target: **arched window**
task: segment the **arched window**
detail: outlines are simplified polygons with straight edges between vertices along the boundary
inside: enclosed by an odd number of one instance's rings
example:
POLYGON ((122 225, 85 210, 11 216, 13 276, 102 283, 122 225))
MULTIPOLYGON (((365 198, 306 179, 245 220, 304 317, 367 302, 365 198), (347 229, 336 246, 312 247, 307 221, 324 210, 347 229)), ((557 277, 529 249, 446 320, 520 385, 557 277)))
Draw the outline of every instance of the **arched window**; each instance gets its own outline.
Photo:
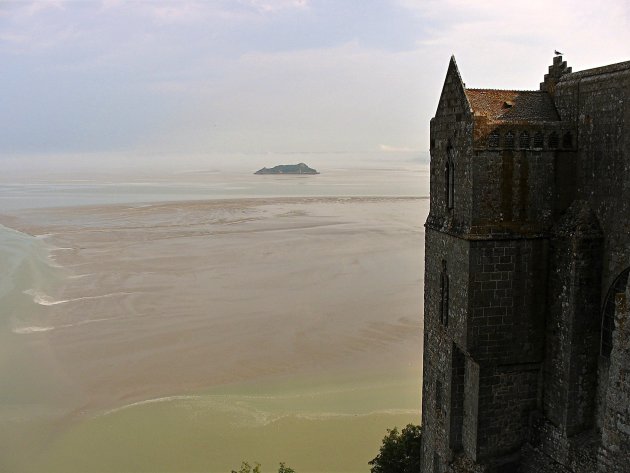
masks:
POLYGON ((533 143, 533 147, 536 148, 542 148, 544 143, 544 138, 542 133, 540 132, 536 132, 534 136, 533 143))
POLYGON ((612 336, 614 328, 614 319, 616 306, 615 304, 616 294, 625 292, 628 281, 628 277, 630 273, 630 267, 622 271, 613 282, 613 283, 608 291, 603 307, 601 333, 601 343, 600 352, 602 356, 609 358, 612 350, 612 336))
POLYGON ((573 138, 571 132, 566 132, 563 136, 563 140, 562 144, 563 148, 569 149, 573 147, 573 138))
POLYGON ((515 135, 513 131, 508 131, 505 136, 504 139, 504 148, 506 148, 510 149, 514 148, 515 142, 515 135))
POLYGON ((448 326, 449 314, 449 278, 447 272, 446 260, 442 260, 442 269, 440 277, 440 321, 444 326, 448 326))
POLYGON ((558 148, 559 144, 559 138, 557 132, 553 132, 549 135, 548 140, 548 146, 550 149, 554 149, 558 148))
POLYGON ((530 140, 530 136, 528 132, 526 131, 522 131, 519 137, 519 147, 525 149, 529 148, 530 140))
POLYGON ((448 210, 453 209, 454 205, 454 187, 455 183, 454 162, 454 154, 452 146, 449 144, 447 148, 447 161, 445 167, 445 177, 446 193, 445 198, 448 210))
POLYGON ((499 146, 499 138, 500 138, 499 134, 497 130, 494 130, 488 137, 488 147, 494 148, 499 146))

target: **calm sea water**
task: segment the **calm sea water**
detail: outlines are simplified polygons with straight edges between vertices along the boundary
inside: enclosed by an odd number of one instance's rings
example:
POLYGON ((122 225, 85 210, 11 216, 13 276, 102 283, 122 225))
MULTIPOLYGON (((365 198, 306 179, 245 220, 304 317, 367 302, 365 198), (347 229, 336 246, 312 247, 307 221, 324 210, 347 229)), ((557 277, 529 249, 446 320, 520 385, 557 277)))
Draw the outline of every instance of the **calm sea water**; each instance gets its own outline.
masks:
POLYGON ((61 280, 63 271, 53 263, 49 256, 49 248, 43 243, 42 239, 34 237, 0 225, 0 331, 12 330, 16 323, 22 323, 26 317, 36 318, 42 306, 34 302, 33 293, 45 293, 61 280))
POLYGON ((149 176, 134 176, 115 174, 60 176, 33 176, 0 179, 0 214, 14 212, 22 209, 51 207, 192 200, 250 198, 279 197, 362 196, 406 196, 415 197, 428 196, 428 167, 423 165, 392 169, 333 169, 318 175, 296 176, 253 175, 249 172, 214 172, 192 171, 149 176))

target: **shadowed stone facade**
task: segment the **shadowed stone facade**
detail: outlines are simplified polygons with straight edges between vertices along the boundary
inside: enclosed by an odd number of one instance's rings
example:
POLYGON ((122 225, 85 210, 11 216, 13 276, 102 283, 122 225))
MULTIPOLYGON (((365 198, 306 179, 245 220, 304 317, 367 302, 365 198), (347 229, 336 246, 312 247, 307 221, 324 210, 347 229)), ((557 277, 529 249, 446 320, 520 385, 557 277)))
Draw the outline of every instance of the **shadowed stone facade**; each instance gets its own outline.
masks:
POLYGON ((422 472, 630 473, 630 219, 630 61, 574 73, 558 55, 537 91, 509 91, 466 88, 452 57, 435 117, 431 121, 431 201, 426 226, 422 472))

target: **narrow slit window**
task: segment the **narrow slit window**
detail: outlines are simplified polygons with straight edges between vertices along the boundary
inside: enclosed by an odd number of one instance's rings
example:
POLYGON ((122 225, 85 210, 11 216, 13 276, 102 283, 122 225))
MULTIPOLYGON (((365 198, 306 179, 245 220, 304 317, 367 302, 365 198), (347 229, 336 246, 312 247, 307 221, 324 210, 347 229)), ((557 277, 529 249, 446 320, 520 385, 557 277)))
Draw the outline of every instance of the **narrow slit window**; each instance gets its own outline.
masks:
POLYGON ((544 143, 544 138, 542 133, 541 132, 537 132, 534 136, 534 142, 533 144, 534 148, 542 148, 544 143))
POLYGON ((548 140, 548 146, 550 149, 554 149, 558 148, 559 144, 559 138, 557 133, 553 132, 549 135, 548 140))
POLYGON ((442 410, 442 384, 440 381, 436 381, 435 390, 435 405, 436 411, 438 411, 442 410))
POLYGON ((569 149, 573 147, 573 138, 571 132, 566 132, 563 137, 563 141, 562 145, 564 149, 569 149))
POLYGON ((449 316, 449 277, 447 273, 447 269, 446 260, 442 260, 442 269, 440 277, 440 321, 444 326, 448 326, 449 316))
POLYGON ((447 209, 449 210, 453 209, 454 205, 454 191, 455 179, 453 154, 453 150, 450 144, 447 150, 447 160, 445 170, 446 196, 447 209))

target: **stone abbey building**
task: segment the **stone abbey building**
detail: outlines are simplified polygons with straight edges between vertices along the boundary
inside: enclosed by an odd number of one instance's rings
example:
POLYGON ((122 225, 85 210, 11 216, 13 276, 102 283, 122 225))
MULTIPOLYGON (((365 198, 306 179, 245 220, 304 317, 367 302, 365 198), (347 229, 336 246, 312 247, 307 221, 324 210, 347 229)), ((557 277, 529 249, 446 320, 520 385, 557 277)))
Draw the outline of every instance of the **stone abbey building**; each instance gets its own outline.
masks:
POLYGON ((452 57, 436 114, 431 123, 431 201, 426 227, 426 247, 422 473, 463 472, 581 473, 630 472, 630 206, 630 61, 574 73, 558 55, 536 91, 468 89, 462 81, 455 61, 452 57))

